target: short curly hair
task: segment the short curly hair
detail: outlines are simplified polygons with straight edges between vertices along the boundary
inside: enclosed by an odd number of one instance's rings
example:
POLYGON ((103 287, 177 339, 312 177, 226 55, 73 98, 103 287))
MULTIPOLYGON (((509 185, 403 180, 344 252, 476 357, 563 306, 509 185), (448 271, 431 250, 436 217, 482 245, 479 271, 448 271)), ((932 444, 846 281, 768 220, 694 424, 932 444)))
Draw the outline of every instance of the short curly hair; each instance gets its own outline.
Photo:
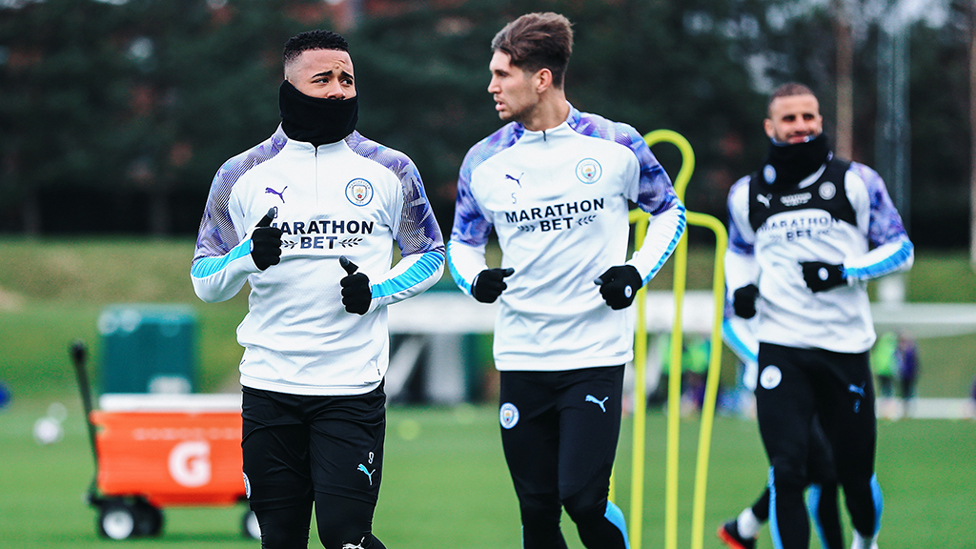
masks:
POLYGON ((803 84, 796 82, 788 82, 777 87, 770 95, 767 101, 767 117, 771 116, 771 108, 772 104, 776 99, 784 97, 789 97, 801 95, 813 95, 816 99, 816 95, 811 88, 803 84))
POLYGON ((320 49, 331 50, 335 50, 349 52, 349 47, 347 41, 340 35, 334 32, 326 30, 313 30, 300 33, 287 40, 284 46, 283 55, 283 64, 286 65, 298 58, 304 51, 320 49))

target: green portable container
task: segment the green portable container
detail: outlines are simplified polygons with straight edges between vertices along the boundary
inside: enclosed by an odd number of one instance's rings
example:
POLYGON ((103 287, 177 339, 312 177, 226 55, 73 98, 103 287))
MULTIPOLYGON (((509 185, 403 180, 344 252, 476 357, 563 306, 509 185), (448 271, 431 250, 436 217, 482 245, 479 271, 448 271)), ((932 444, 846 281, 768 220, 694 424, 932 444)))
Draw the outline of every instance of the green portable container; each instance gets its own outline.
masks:
POLYGON ((98 326, 102 339, 102 352, 101 385, 102 393, 163 393, 180 394, 193 392, 196 366, 195 353, 197 323, 195 313, 191 307, 183 305, 118 304, 107 307, 99 317, 98 326))

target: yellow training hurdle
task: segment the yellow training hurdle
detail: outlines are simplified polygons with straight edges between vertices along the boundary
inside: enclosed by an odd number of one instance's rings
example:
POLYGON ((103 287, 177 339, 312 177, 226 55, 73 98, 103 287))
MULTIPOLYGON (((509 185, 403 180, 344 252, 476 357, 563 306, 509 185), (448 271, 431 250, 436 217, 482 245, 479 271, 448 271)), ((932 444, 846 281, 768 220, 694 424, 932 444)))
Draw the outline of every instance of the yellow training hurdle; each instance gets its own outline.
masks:
MULTIPOLYGON (((706 486, 711 438, 721 365, 724 294, 724 256, 728 239, 724 224, 713 216, 687 211, 687 224, 712 229, 716 238, 713 278, 714 310, 708 371, 699 437, 695 482, 691 536, 691 549, 702 549, 703 541, 706 486)), ((679 434, 682 342, 683 337, 682 312, 687 279, 687 230, 680 240, 673 254, 674 269, 673 292, 675 309, 670 348, 671 369, 668 381, 668 405, 665 501, 665 549, 677 549, 678 513, 679 434)), ((630 548, 642 548, 644 466, 646 429, 646 361, 647 355, 646 288, 642 288, 637 295, 637 321, 635 327, 635 378, 633 424, 631 495, 629 529, 630 548)), ((694 168, 694 154, 690 143, 678 133, 670 130, 657 130, 644 135, 645 142, 650 146, 666 141, 677 146, 682 156, 682 165, 674 181, 675 192, 682 203, 694 168)), ((630 211, 630 222, 635 225, 635 247, 640 248, 646 235, 649 216, 643 210, 630 211)))

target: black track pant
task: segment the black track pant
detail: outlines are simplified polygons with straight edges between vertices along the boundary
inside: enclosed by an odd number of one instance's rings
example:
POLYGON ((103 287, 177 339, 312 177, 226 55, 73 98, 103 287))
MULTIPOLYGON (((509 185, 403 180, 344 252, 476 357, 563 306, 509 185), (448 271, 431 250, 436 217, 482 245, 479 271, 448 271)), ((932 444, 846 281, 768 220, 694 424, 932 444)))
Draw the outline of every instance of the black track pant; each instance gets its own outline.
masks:
POLYGON ((608 500, 609 483, 620 427, 623 366, 551 372, 502 371, 500 388, 502 437, 503 447, 520 505, 524 549, 563 549, 567 547, 560 529, 560 518, 563 507, 576 525, 581 540, 587 549, 624 549, 626 530, 621 511, 608 500))
MULTIPOLYGON (((838 488, 833 453, 816 418, 812 426, 807 470, 811 484, 807 490, 808 500, 808 508, 813 514, 813 522, 824 549, 844 549, 843 536, 839 517, 838 498, 838 488)), ((754 516, 761 522, 768 521, 770 509, 770 491, 767 487, 751 508, 754 516)))
POLYGON ((807 464, 814 417, 818 417, 833 454, 839 484, 843 487, 846 505, 854 528, 865 537, 873 536, 880 526, 881 494, 874 472, 876 425, 873 388, 868 362, 868 353, 848 354, 812 349, 797 349, 761 342, 759 353, 759 383, 756 390, 757 408, 761 435, 770 463, 770 527, 775 547, 786 549, 805 549, 809 547, 809 524, 802 494, 810 479, 807 464))
POLYGON ((257 517, 262 532, 262 547, 266 549, 303 549, 307 548, 313 501, 320 540, 325 549, 385 549, 372 533, 372 520, 380 486, 385 428, 385 393, 381 387, 366 395, 326 397, 293 395, 243 388, 243 464, 251 508, 257 517))

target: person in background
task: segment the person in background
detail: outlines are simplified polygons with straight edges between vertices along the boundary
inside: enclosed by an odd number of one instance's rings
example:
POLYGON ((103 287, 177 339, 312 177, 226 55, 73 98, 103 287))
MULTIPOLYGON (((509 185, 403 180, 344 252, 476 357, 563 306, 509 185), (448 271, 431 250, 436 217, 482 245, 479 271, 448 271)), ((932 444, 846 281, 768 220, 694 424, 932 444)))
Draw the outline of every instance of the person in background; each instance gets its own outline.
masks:
POLYGON ((916 387, 919 371, 919 363, 916 343, 907 333, 901 332, 898 337, 896 354, 898 366, 898 373, 901 397, 905 414, 910 415, 916 394, 916 387))
POLYGON ((895 367, 898 338, 893 332, 885 332, 879 336, 870 354, 870 362, 871 368, 878 382, 879 408, 882 417, 891 418, 894 414, 892 410, 894 391, 894 383, 896 371, 895 367))
POLYGON ((974 378, 973 384, 972 384, 970 397, 969 418, 976 418, 976 378, 974 378))
POLYGON ((373 535, 372 522, 382 477, 386 420, 384 378, 389 362, 387 305, 415 296, 434 284, 443 271, 445 247, 417 169, 406 155, 371 141, 356 131, 359 105, 355 74, 346 39, 334 32, 319 30, 300 33, 284 43, 284 80, 279 87, 280 128, 269 140, 227 161, 215 175, 200 229, 190 274, 195 292, 205 302, 226 301, 249 283, 249 310, 236 332, 244 353, 239 366, 243 395, 243 468, 247 497, 259 523, 263 548, 307 548, 313 503, 321 544, 328 549, 383 549, 383 544, 373 535), (401 258, 393 267, 393 243, 399 247, 401 258))
MULTIPOLYGON (((842 549, 844 544, 839 512, 838 486, 832 451, 818 420, 814 418, 810 434, 807 468, 810 482, 806 490, 807 506, 823 549, 842 549)), ((757 369, 748 365, 756 365, 759 344, 755 334, 756 327, 754 301, 745 300, 735 312, 731 302, 726 301, 723 337, 726 344, 747 367, 743 384, 754 392, 757 385, 757 369)), ((768 485, 752 505, 742 510, 737 517, 727 521, 718 528, 717 534, 721 541, 731 549, 755 549, 760 528, 769 521, 770 505, 770 490, 768 485)))
POLYGON ((638 290, 657 274, 676 246, 685 228, 684 207, 674 193, 671 181, 638 132, 630 126, 578 110, 565 99, 564 78, 572 50, 573 32, 569 20, 556 13, 529 13, 506 25, 493 39, 488 90, 500 119, 508 124, 469 149, 460 170, 453 231, 448 246, 448 266, 460 290, 483 303, 500 302, 494 333, 494 361, 500 373, 500 417, 502 444, 519 502, 524 549, 566 548, 559 522, 564 508, 575 524, 584 547, 622 549, 628 546, 623 514, 607 497, 620 426, 624 364, 633 359, 635 309, 629 309, 638 290), (630 201, 650 216, 647 239, 628 261, 630 201), (488 267, 484 250, 494 229, 502 252, 501 267, 488 267))
MULTIPOLYGON (((681 366, 680 370, 681 380, 681 414, 686 415, 701 411, 704 399, 710 349, 710 342, 699 334, 694 334, 682 339, 681 366)), ((648 405, 657 405, 666 404, 668 397, 668 379, 671 369, 671 333, 657 334, 653 347, 657 353, 661 368, 660 379, 655 390, 648 398, 648 405)))
POLYGON ((874 469, 877 433, 873 384, 868 355, 875 338, 866 281, 912 267, 915 251, 880 176, 866 165, 835 157, 827 143, 817 97, 809 87, 790 82, 779 87, 770 95, 763 127, 770 142, 768 155, 756 172, 737 181, 728 193, 729 247, 726 256, 726 282, 735 311, 750 311, 757 316, 759 382, 756 391, 758 424, 770 466, 768 486, 771 494, 770 531, 777 549, 808 549, 811 529, 802 495, 811 478, 807 466, 813 421, 818 419, 831 449, 853 528, 853 549, 875 549, 881 524, 882 494, 874 469))

